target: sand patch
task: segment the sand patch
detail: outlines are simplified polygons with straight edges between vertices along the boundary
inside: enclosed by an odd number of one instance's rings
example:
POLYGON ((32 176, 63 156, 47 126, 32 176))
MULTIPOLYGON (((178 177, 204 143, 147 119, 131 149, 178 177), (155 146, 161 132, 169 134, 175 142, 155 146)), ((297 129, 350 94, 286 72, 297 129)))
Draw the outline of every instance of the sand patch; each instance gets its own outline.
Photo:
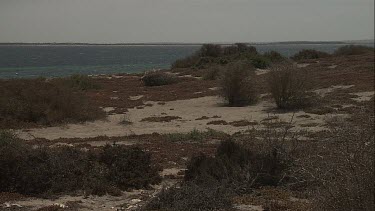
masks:
POLYGON ((270 72, 270 70, 266 69, 256 69, 255 74, 257 75, 261 75, 266 74, 270 72))
POLYGON ((135 96, 131 96, 130 95, 129 100, 135 101, 140 99, 144 97, 144 95, 139 95, 135 96))
MULTIPOLYGON (((117 114, 109 115, 106 120, 101 120, 79 124, 69 124, 62 127, 55 127, 37 128, 26 130, 20 130, 16 131, 19 137, 26 140, 37 138, 45 138, 51 140, 62 138, 87 138, 101 136, 107 136, 111 137, 118 136, 136 135, 158 133, 164 134, 175 133, 186 133, 195 129, 203 131, 209 128, 221 131, 230 134, 247 130, 251 125, 240 125, 207 125, 214 117, 218 120, 229 122, 247 121, 250 122, 259 122, 271 116, 277 116, 279 122, 290 122, 292 116, 296 117, 307 114, 303 111, 299 111, 294 113, 283 113, 271 114, 276 107, 274 103, 269 101, 261 101, 256 105, 244 107, 224 107, 222 98, 212 96, 199 98, 167 102, 161 105, 156 102, 151 103, 153 107, 145 107, 141 109, 134 108, 129 110, 125 117, 133 124, 127 125, 119 124, 124 118, 125 114, 117 114), (142 121, 143 119, 154 116, 159 116, 162 113, 167 116, 171 116, 180 117, 181 119, 168 122, 152 122, 142 121), (209 119, 203 118, 203 116, 210 117, 209 119)), ((294 129, 304 129, 312 131, 318 131, 325 130, 324 123, 324 115, 309 114, 311 118, 294 118, 293 122, 295 126, 294 129), (320 126, 315 127, 300 127, 301 124, 310 124, 315 123, 320 126)))
POLYGON ((368 101, 372 100, 371 99, 374 95, 374 91, 367 91, 369 92, 364 92, 352 93, 350 93, 359 97, 354 98, 350 98, 358 102, 368 101))
POLYGON ((319 89, 312 91, 315 93, 323 97, 327 94, 330 93, 331 93, 338 89, 348 89, 354 87, 354 85, 336 85, 338 86, 333 86, 326 88, 319 89))
POLYGON ((312 64, 304 63, 300 63, 302 64, 297 64, 297 68, 304 68, 312 64))

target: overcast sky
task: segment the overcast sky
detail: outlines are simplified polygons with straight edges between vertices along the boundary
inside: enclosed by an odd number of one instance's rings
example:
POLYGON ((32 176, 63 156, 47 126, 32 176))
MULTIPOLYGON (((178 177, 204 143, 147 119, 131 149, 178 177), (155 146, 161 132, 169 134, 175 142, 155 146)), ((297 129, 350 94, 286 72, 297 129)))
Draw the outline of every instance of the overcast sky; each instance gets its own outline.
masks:
POLYGON ((343 40, 374 39, 374 0, 0 0, 0 42, 88 42, 92 43, 143 42, 252 42, 275 41, 292 41, 343 40))

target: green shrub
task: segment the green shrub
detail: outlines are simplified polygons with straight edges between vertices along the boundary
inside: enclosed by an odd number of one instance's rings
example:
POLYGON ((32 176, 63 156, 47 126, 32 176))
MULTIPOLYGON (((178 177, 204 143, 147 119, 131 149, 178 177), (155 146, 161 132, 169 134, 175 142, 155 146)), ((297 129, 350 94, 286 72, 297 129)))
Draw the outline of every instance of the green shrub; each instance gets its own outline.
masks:
POLYGON ((256 102, 257 98, 256 92, 254 88, 253 77, 254 79, 254 71, 247 65, 243 63, 239 62, 232 65, 227 68, 224 72, 221 81, 222 93, 221 93, 225 100, 228 102, 229 106, 243 106, 251 104, 256 102))
POLYGON ((27 195, 37 195, 53 193, 70 193, 82 190, 89 194, 102 195, 106 193, 114 193, 114 189, 118 189, 125 190, 129 188, 145 188, 160 181, 157 170, 150 165, 150 155, 137 148, 126 148, 122 146, 107 146, 102 150, 98 150, 82 151, 78 149, 67 147, 50 148, 44 147, 31 147, 19 140, 10 133, 6 132, 0 132, 0 192, 16 192, 27 195))
POLYGON ((285 109, 296 109, 305 107, 309 105, 311 101, 309 98, 309 94, 307 91, 307 81, 306 76, 303 76, 303 71, 296 68, 295 66, 287 64, 284 64, 273 67, 273 68, 269 76, 268 82, 272 96, 276 103, 278 108, 285 109))
POLYGON ((256 68, 261 69, 265 69, 270 66, 270 60, 269 62, 268 58, 261 56, 255 56, 251 58, 251 64, 256 68))
POLYGON ((314 59, 330 57, 331 55, 328 53, 315 50, 308 49, 304 49, 297 53, 293 56, 290 58, 296 61, 301 60, 310 59, 314 59))
POLYGON ((149 72, 151 73, 146 73, 142 78, 143 83, 144 81, 145 86, 159 86, 173 84, 178 82, 178 78, 175 75, 167 73, 159 72, 149 72))
POLYGON ((18 127, 23 124, 30 123, 49 125, 65 122, 77 122, 93 120, 104 117, 104 113, 101 109, 90 103, 89 99, 81 93, 77 92, 65 85, 54 81, 48 81, 40 79, 15 79, 11 80, 4 80, 0 81, 0 127, 8 127, 6 128, 18 127))
POLYGON ((187 68, 195 66, 195 65, 199 60, 199 56, 198 56, 194 54, 195 55, 188 56, 188 57, 176 60, 172 65, 172 68, 187 68))
POLYGON ((262 55, 271 62, 273 63, 277 63, 282 62, 286 60, 286 58, 284 57, 279 53, 275 51, 269 51, 271 52, 267 52, 262 55))
POLYGON ((77 74, 70 76, 71 77, 61 79, 63 83, 65 83, 69 86, 74 89, 81 90, 99 89, 99 85, 95 83, 94 83, 93 79, 86 75, 82 75, 77 74))
POLYGON ((374 48, 365 46, 357 45, 348 45, 341 47, 337 49, 334 53, 334 55, 340 56, 341 55, 359 55, 374 52, 374 48))

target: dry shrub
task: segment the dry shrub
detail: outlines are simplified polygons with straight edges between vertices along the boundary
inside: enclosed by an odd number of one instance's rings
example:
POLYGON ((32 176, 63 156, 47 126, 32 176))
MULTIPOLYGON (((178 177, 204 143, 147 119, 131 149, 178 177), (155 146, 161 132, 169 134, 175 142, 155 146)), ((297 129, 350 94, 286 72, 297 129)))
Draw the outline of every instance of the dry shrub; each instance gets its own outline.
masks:
POLYGON ((64 83, 74 89, 81 90, 85 90, 98 89, 100 86, 93 81, 93 79, 86 75, 82 75, 76 74, 66 78, 56 79, 54 80, 60 81, 63 83, 64 83))
POLYGON ((374 52, 374 48, 372 47, 363 46, 359 45, 347 45, 342 47, 341 47, 337 49, 334 53, 334 55, 340 56, 343 55, 359 55, 374 52))
POLYGON ((14 79, 12 80, 4 80, 0 82, 0 123, 8 128, 20 126, 23 123, 33 123, 45 125, 49 125, 66 122, 77 122, 93 120, 104 117, 104 113, 102 110, 90 103, 89 99, 80 92, 78 92, 66 85, 66 84, 54 81, 48 81, 44 79, 14 79))
POLYGON ((218 80, 221 76, 223 70, 222 67, 218 66, 213 66, 206 70, 205 71, 203 75, 203 80, 218 80))
POLYGON ((142 78, 143 83, 144 81, 145 86, 159 86, 173 84, 178 82, 178 77, 172 74, 160 72, 148 72, 150 73, 146 73, 142 78))
POLYGON ((331 55, 328 53, 320 51, 309 49, 304 49, 292 56, 291 59, 296 60, 294 61, 309 59, 314 59, 330 57, 331 55))
POLYGON ((357 210, 374 210, 374 183, 375 179, 374 174, 374 119, 373 118, 365 118, 361 124, 354 125, 348 121, 338 120, 334 121, 331 127, 328 135, 329 139, 321 141, 313 148, 309 154, 305 154, 303 161, 301 171, 305 174, 306 178, 314 182, 317 186, 313 193, 316 199, 315 201, 316 210, 338 210, 342 211, 357 210))
POLYGON ((256 102, 257 98, 257 94, 255 90, 253 80, 255 76, 255 73, 253 69, 244 63, 238 62, 230 66, 224 71, 223 76, 221 80, 222 94, 221 92, 222 97, 226 100, 229 106, 245 106, 256 102))
POLYGON ((167 190, 164 190, 155 197, 150 203, 146 205, 143 209, 148 211, 152 210, 175 211, 177 210, 182 211, 190 211, 213 210, 227 210, 233 210, 231 202, 227 197, 228 193, 224 188, 220 187, 213 186, 209 187, 202 187, 192 183, 188 184, 190 183, 182 185, 181 187, 176 186, 171 188, 167 190))
POLYGON ((31 147, 15 137, 14 135, 8 132, 0 132, 0 192, 15 192, 27 195, 37 195, 55 193, 70 193, 83 190, 88 194, 103 195, 107 193, 118 193, 117 189, 126 190, 129 188, 146 188, 151 184, 159 182, 159 175, 155 168, 151 167, 151 162, 150 155, 137 148, 126 148, 122 146, 107 146, 103 149, 98 150, 82 151, 78 149, 67 147, 48 148, 46 147, 31 147))
POLYGON ((269 76, 268 81, 271 93, 276 103, 278 108, 285 109, 297 109, 302 108, 308 106, 310 102, 309 98, 312 97, 310 93, 308 93, 308 89, 306 73, 301 70, 296 68, 296 66, 288 64, 281 64, 273 67, 269 76))

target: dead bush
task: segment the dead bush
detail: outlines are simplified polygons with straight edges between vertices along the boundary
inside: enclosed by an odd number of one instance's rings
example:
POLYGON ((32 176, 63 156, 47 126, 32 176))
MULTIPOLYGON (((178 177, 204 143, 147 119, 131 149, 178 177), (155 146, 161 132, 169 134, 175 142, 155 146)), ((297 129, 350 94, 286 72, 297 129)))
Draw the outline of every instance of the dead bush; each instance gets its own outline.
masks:
POLYGON ((344 211, 355 210, 374 210, 374 183, 375 179, 374 174, 374 118, 364 117, 363 121, 359 124, 354 124, 350 122, 342 120, 337 120, 333 123, 330 123, 330 129, 327 135, 328 138, 317 143, 315 147, 311 149, 310 153, 306 154, 301 161, 301 172, 305 175, 307 179, 313 181, 317 187, 312 191, 315 198, 314 204, 317 210, 340 210, 344 211))
POLYGON ((363 46, 359 45, 347 45, 342 47, 341 47, 337 49, 334 53, 334 55, 338 56, 347 55, 359 55, 374 52, 374 48, 372 47, 363 46))
POLYGON ((178 82, 178 77, 172 74, 160 72, 149 72, 151 73, 146 73, 142 78, 143 83, 144 81, 145 86, 159 86, 173 84, 178 82))
POLYGON ((254 70, 248 65, 242 62, 238 62, 228 67, 224 72, 221 81, 221 88, 222 86, 221 93, 222 97, 226 100, 229 106, 243 106, 251 104, 256 102, 257 98, 257 94, 254 85, 254 81, 253 81, 255 74, 254 70))
POLYGON ((272 96, 276 103, 278 108, 285 109, 297 109, 305 107, 309 105, 311 101, 310 99, 312 94, 308 93, 308 86, 306 74, 302 70, 298 69, 293 65, 287 64, 280 64, 272 68, 268 80, 269 85, 272 96))
POLYGON ((328 53, 320 51, 309 49, 304 49, 292 56, 291 59, 295 60, 296 61, 308 59, 314 59, 330 57, 331 55, 328 53))
POLYGON ((53 193, 72 193, 76 191, 84 191, 88 194, 103 195, 107 193, 119 193, 115 189, 126 190, 130 188, 147 188, 150 184, 154 184, 160 181, 157 170, 151 166, 151 162, 150 155, 137 148, 127 148, 120 146, 107 146, 103 149, 84 151, 69 147, 59 147, 55 148, 39 147, 31 147, 17 139, 15 136, 8 132, 0 132, 0 192, 15 192, 27 195, 37 195, 53 193))
POLYGON ((57 83, 43 79, 15 79, 11 80, 2 80, 0 83, 0 127, 7 128, 16 128, 26 124, 33 124, 50 125, 68 122, 78 122, 94 120, 105 116, 105 114, 102 110, 91 103, 88 98, 81 93, 75 91, 64 84, 57 83))
POLYGON ((164 190, 160 193, 148 204, 142 210, 154 210, 173 211, 177 210, 182 211, 189 211, 212 210, 232 210, 232 204, 230 200, 227 196, 230 194, 224 188, 215 186, 207 187, 202 187, 192 183, 188 183, 178 187, 173 187, 167 190, 164 190))

